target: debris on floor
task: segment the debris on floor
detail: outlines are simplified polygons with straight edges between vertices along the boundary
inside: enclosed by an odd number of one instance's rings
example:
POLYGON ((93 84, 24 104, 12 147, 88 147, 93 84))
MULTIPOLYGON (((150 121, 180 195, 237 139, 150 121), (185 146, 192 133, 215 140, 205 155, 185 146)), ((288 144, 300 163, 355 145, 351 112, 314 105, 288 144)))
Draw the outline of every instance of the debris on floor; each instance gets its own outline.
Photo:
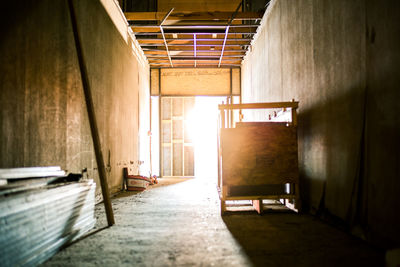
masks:
POLYGON ((150 183, 151 184, 152 183, 152 179, 141 175, 135 175, 129 174, 128 168, 123 168, 124 178, 126 186, 126 189, 129 191, 142 191, 146 190, 150 183))
POLYGON ((156 175, 152 175, 154 176, 151 176, 151 180, 150 185, 158 184, 158 179, 156 175))
POLYGON ((12 266, 38 265, 51 257, 63 246, 77 239, 94 227, 96 221, 94 215, 95 193, 96 184, 91 180, 80 180, 81 174, 67 174, 59 167, 33 167, 29 168, 0 169, 0 180, 4 182, 0 187, 0 253, 1 265, 12 266))

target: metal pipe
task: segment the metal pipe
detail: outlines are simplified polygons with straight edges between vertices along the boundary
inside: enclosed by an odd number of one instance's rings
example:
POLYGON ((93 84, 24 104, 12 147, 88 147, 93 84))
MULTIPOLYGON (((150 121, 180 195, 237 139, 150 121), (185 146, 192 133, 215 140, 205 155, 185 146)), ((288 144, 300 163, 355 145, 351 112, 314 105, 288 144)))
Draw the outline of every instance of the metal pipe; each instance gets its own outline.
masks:
MULTIPOLYGON (((198 47, 215 47, 213 46, 221 47, 224 45, 222 44, 197 44, 198 47)), ((252 46, 249 44, 225 44, 225 47, 245 46, 252 46)), ((162 46, 161 44, 141 44, 141 47, 153 47, 162 46)), ((194 45, 188 44, 169 44, 169 47, 175 46, 178 47, 192 46, 194 45)))
MULTIPOLYGON (((197 57, 179 58, 171 57, 172 60, 176 60, 180 61, 185 60, 197 61, 195 60, 204 61, 219 61, 219 57, 209 57, 205 58, 197 57)), ((163 58, 151 58, 153 59, 149 59, 149 61, 164 61, 168 59, 163 58)), ((224 61, 241 61, 241 59, 226 59, 224 56, 224 61)))
MULTIPOLYGON (((227 25, 166 25, 162 27, 165 29, 225 29, 227 25)), ((132 24, 134 25, 128 25, 132 28, 156 28, 160 26, 158 25, 138 25, 132 24)), ((247 28, 258 27, 259 25, 260 24, 242 25, 238 25, 234 24, 236 25, 231 25, 232 28, 247 28)))
MULTIPOLYGON (((213 66, 217 65, 217 62, 206 62, 200 63, 199 61, 198 65, 208 65, 213 66)), ((177 67, 177 65, 193 65, 193 63, 183 62, 179 62, 181 63, 176 63, 174 67, 177 67)), ((231 63, 227 64, 223 64, 226 66, 239 66, 242 64, 238 63, 231 63)), ((151 65, 170 65, 166 62, 164 63, 148 63, 151 65)))
MULTIPOLYGON (((195 32, 197 33, 191 32, 168 32, 165 34, 172 34, 191 35, 196 34, 199 35, 206 35, 219 34, 223 34, 225 33, 223 31, 213 32, 208 31, 210 32, 195 32)), ((142 36, 149 35, 154 35, 161 34, 158 32, 135 32, 135 35, 144 35, 142 36)), ((254 35, 257 33, 255 32, 230 32, 227 34, 234 34, 241 35, 245 34, 250 35, 254 35)))
MULTIPOLYGON (((157 49, 147 48, 143 47, 142 49, 143 51, 158 52, 164 52, 168 50, 161 49, 157 49)), ((226 49, 226 51, 233 52, 245 52, 248 50, 242 49, 226 49)), ((223 50, 215 49, 217 50, 199 50, 196 52, 219 52, 223 50)), ((191 52, 191 50, 177 50, 173 49, 169 51, 178 52, 191 52)))
MULTIPOLYGON (((207 38, 199 38, 197 37, 198 33, 196 33, 197 42, 198 41, 222 41, 225 39, 217 38, 211 38, 213 39, 207 38)), ((137 41, 161 41, 164 39, 160 38, 136 38, 137 41)), ((194 39, 188 38, 166 38, 167 41, 191 41, 194 39)), ((250 41, 253 39, 249 38, 227 38, 227 41, 250 41)))
POLYGON ((171 66, 172 68, 173 66, 173 65, 170 55, 167 42, 165 38, 164 30, 163 29, 162 25, 166 20, 170 14, 171 14, 174 9, 175 8, 171 8, 171 9, 166 15, 160 23, 159 27, 162 34, 162 35, 164 42, 165 46, 168 56, 171 66))
MULTIPOLYGON (((166 55, 159 54, 155 55, 149 54, 147 57, 148 58, 158 58, 169 57, 166 55)), ((246 55, 225 55, 224 58, 242 58, 246 55)), ((219 59, 219 56, 214 56, 197 55, 196 58, 203 58, 207 57, 217 59, 219 59)), ((172 56, 173 59, 178 58, 184 58, 191 57, 191 55, 175 55, 177 56, 172 56)))
POLYGON ((233 14, 226 28, 224 40, 222 48, 222 50, 219 62, 218 67, 220 67, 222 60, 223 54, 225 49, 226 41, 228 35, 229 29, 232 23, 242 4, 242 1, 241 1, 238 6, 236 10, 233 14))
MULTIPOLYGON (((197 48, 196 41, 196 34, 194 34, 194 41, 193 39, 194 43, 194 57, 196 58, 197 57, 196 52, 197 48)), ((197 62, 195 59, 194 66, 196 67, 197 62)))

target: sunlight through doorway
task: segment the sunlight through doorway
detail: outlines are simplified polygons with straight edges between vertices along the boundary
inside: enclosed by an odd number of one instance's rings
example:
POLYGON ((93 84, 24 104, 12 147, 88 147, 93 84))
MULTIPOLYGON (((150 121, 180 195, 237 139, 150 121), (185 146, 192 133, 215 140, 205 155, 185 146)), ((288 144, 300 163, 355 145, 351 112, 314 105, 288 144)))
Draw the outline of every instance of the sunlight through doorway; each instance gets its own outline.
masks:
POLYGON ((188 129, 193 138, 194 147, 195 171, 195 176, 203 178, 216 178, 218 169, 217 160, 217 143, 218 109, 218 104, 221 104, 225 100, 226 102, 226 97, 205 97, 197 96, 195 99, 195 105, 188 117, 188 129))

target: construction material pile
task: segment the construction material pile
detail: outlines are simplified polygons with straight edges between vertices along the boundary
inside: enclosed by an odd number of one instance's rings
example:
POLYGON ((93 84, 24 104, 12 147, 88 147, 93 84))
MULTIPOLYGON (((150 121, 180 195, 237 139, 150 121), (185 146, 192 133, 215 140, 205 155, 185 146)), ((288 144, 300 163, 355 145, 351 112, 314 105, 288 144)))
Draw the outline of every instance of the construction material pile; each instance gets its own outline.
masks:
POLYGON ((63 246, 77 239, 94 227, 95 221, 94 213, 95 195, 95 183, 91 180, 81 180, 82 175, 67 174, 58 167, 34 167, 32 168, 0 169, 0 207, 0 261, 2 266, 38 265, 51 257, 63 246))

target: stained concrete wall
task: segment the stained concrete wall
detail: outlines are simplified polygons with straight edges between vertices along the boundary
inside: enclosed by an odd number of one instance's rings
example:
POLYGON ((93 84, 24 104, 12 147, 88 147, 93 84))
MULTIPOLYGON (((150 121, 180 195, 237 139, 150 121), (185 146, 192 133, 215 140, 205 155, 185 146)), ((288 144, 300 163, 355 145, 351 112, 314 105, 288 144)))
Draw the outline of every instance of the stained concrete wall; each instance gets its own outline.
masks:
MULTIPOLYGON (((0 126, 0 167, 41 166, 56 165, 73 172, 79 172, 84 168, 88 169, 89 176, 98 181, 98 177, 79 68, 67 1, 40 0, 42 1, 9 1, 2 7, 1 18, 0 65, 0 126)), ((123 38, 100 1, 94 0, 74 1, 77 11, 78 26, 81 33, 84 56, 86 60, 100 136, 110 187, 114 191, 120 190, 122 183, 122 167, 127 166, 137 167, 138 160, 139 102, 139 92, 148 90, 148 66, 139 62, 137 58, 132 52, 131 44, 123 38)))
MULTIPOLYGON (((291 0, 274 0, 263 20, 263 25, 249 54, 242 65, 242 92, 243 102, 286 101, 293 99, 300 100, 298 137, 299 141, 299 159, 301 179, 301 194, 306 210, 341 223, 355 234, 385 248, 400 244, 400 215, 397 211, 397 194, 400 187, 399 163, 400 105, 396 104, 400 96, 399 84, 400 70, 400 22, 397 17, 400 9, 399 1, 357 0, 353 1, 291 0)), ((261 115, 255 113, 254 118, 261 115)))

